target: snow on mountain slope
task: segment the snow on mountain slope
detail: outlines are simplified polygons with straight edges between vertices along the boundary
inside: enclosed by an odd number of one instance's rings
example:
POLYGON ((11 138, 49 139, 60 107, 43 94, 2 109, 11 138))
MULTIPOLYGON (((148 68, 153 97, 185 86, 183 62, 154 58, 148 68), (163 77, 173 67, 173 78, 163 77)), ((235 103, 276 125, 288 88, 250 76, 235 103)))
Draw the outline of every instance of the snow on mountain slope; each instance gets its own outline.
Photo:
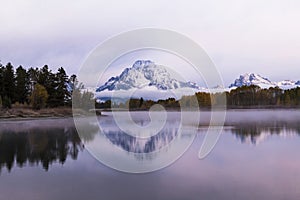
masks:
POLYGON ((294 88, 298 86, 296 83, 296 81, 288 80, 283 80, 285 81, 281 81, 277 83, 277 86, 280 88, 285 90, 294 88))
POLYGON ((247 73, 239 76, 228 88, 224 88, 220 85, 210 89, 204 87, 200 87, 195 83, 189 81, 187 82, 180 81, 172 77, 172 76, 164 66, 158 65, 149 60, 139 60, 134 63, 132 67, 124 69, 119 76, 112 77, 100 87, 92 89, 97 99, 108 99, 117 94, 118 97, 126 98, 128 95, 134 98, 138 98, 142 97, 146 99, 158 100, 159 99, 166 99, 171 97, 175 98, 179 98, 183 95, 192 95, 196 92, 207 92, 211 93, 227 91, 243 86, 256 85, 262 88, 278 87, 285 90, 297 87, 300 87, 300 81, 285 80, 278 82, 273 82, 266 78, 258 74, 252 73, 247 73))
POLYGON ((276 83, 272 82, 268 79, 257 74, 253 73, 247 73, 243 75, 240 75, 240 77, 234 81, 234 83, 229 86, 229 88, 236 87, 247 86, 252 85, 256 85, 261 87, 262 88, 276 87, 276 83))
POLYGON ((107 90, 109 91, 137 89, 141 89, 149 86, 153 86, 160 90, 164 90, 184 88, 190 88, 197 89, 199 88, 196 83, 188 82, 183 82, 172 78, 170 74, 164 66, 157 65, 153 62, 149 60, 137 60, 131 68, 127 68, 118 76, 110 78, 105 84, 99 87, 96 91, 99 92, 107 90))
POLYGON ((284 86, 291 85, 295 85, 296 83, 296 81, 288 80, 283 80, 285 81, 281 81, 276 84, 279 86, 284 86))
POLYGON ((243 75, 241 75, 237 80, 228 87, 232 89, 243 86, 256 85, 262 88, 278 87, 284 90, 295 88, 300 86, 300 81, 297 82, 292 80, 286 80, 277 82, 273 82, 266 78, 254 73, 247 73, 243 75))

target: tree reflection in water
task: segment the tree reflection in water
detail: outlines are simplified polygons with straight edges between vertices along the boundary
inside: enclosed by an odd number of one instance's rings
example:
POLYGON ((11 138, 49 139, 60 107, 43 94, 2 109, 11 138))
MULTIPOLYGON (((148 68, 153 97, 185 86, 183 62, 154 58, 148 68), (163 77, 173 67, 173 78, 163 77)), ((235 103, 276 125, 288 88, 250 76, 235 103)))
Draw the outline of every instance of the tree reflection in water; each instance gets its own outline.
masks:
MULTIPOLYGON (((14 165, 22 167, 28 164, 29 166, 37 165, 35 166, 41 165, 47 172, 50 165, 54 163, 59 163, 64 164, 68 158, 76 160, 80 151, 81 151, 85 148, 78 135, 72 120, 65 124, 61 123, 51 122, 51 125, 46 125, 42 121, 39 126, 40 121, 30 123, 18 124, 0 124, 0 172, 3 167, 6 167, 10 173, 14 165)), ((85 140, 92 140, 95 133, 91 129, 90 133, 85 140)))
POLYGON ((46 171, 48 170, 50 165, 54 162, 58 162, 64 164, 68 156, 75 160, 78 156, 79 151, 83 150, 83 146, 77 133, 75 128, 70 128, 66 129, 62 128, 55 128, 51 129, 38 129, 30 130, 22 132, 9 132, 3 131, 1 132, 0 149, 0 168, 6 166, 9 172, 15 163, 17 166, 21 167, 28 163, 31 165, 37 165, 41 164, 46 171))
POLYGON ((235 127, 230 131, 243 143, 250 143, 256 145, 262 142, 269 137, 273 135, 279 135, 277 136, 287 137, 296 135, 300 135, 300 124, 296 122, 276 121, 271 121, 269 122, 243 123, 236 125, 232 126, 235 127))

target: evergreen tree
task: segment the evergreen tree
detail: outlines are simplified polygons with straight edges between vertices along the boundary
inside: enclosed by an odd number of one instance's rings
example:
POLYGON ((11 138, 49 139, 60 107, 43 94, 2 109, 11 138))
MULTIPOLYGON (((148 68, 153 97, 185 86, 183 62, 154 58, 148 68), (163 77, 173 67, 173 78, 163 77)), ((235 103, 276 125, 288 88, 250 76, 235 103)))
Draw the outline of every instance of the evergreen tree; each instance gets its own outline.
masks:
POLYGON ((38 69, 37 78, 37 83, 43 86, 44 86, 47 91, 48 94, 47 105, 51 107, 56 107, 57 105, 57 78, 55 74, 50 70, 49 71, 48 65, 44 65, 39 71, 38 69))
POLYGON ((28 74, 27 74, 25 69, 21 66, 19 66, 16 70, 16 81, 15 96, 15 100, 20 103, 25 104, 23 103, 28 102, 29 86, 29 79, 28 74))
POLYGON ((31 67, 31 69, 30 67, 27 73, 28 78, 29 76, 29 93, 31 93, 33 91, 35 83, 36 84, 38 80, 38 68, 35 68, 35 69, 31 67))
POLYGON ((56 73, 57 85, 56 94, 57 106, 64 106, 68 99, 68 95, 69 96, 67 87, 68 77, 66 74, 65 70, 61 67, 60 69, 59 67, 57 74, 56 73))
POLYGON ((4 76, 4 68, 0 62, 0 97, 2 97, 3 99, 4 95, 4 90, 3 92, 4 86, 4 78, 3 80, 4 76))
POLYGON ((284 97, 284 101, 285 105, 290 105, 291 104, 291 100, 290 96, 288 92, 287 91, 284 97))
POLYGON ((144 102, 144 100, 141 96, 139 104, 139 108, 141 108, 144 102))
POLYGON ((296 92, 296 97, 297 95, 296 99, 297 97, 296 101, 297 103, 295 104, 300 105, 300 87, 297 87, 296 92))
POLYGON ((15 87, 15 83, 14 70, 12 65, 10 64, 12 63, 8 63, 5 68, 3 74, 3 96, 5 97, 5 101, 6 107, 11 107, 11 105, 8 105, 15 102, 14 95, 15 87))
POLYGON ((57 101, 57 92, 58 94, 57 88, 58 86, 57 81, 58 83, 57 78, 55 74, 51 72, 52 73, 49 73, 48 81, 47 81, 45 85, 44 85, 49 95, 48 102, 47 100, 47 105, 50 107, 56 107, 58 106, 57 101))
POLYGON ((2 107, 5 108, 9 108, 9 110, 12 106, 12 103, 10 98, 8 96, 4 96, 2 103, 2 107))
POLYGON ((39 84, 44 86, 45 88, 46 86, 47 85, 48 85, 50 81, 49 78, 50 78, 50 74, 52 73, 50 69, 49 71, 48 65, 45 65, 38 71, 37 76, 37 83, 39 83, 39 84))

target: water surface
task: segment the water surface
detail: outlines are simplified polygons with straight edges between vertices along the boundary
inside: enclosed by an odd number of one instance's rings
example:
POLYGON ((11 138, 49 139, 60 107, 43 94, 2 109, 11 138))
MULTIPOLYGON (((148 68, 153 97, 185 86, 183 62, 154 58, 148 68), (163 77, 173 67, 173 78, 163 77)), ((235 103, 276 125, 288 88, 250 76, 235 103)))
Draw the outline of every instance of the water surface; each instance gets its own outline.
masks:
MULTIPOLYGON (((216 146, 205 160, 198 160, 198 152, 206 132, 206 122, 210 113, 204 113, 194 142, 184 155, 172 165, 156 172, 144 174, 131 174, 119 172, 105 166, 92 157, 83 144, 96 141, 98 133, 90 134, 82 142, 78 136, 75 128, 72 119, 51 119, 24 121, 0 122, 0 199, 22 199, 26 200, 43 199, 79 199, 168 199, 172 200, 193 199, 262 199, 266 200, 281 199, 300 199, 300 158, 299 154, 300 140, 300 111, 240 111, 228 111, 226 125, 216 146)), ((116 148, 129 153, 136 153, 155 152, 162 148, 176 137, 176 124, 168 126, 168 129, 153 137, 141 141, 123 133, 111 123, 111 116, 104 116, 99 119, 105 125, 105 135, 111 143, 110 150, 114 152, 116 148)), ((148 124, 147 118, 137 117, 137 123, 148 124)), ((146 158, 150 163, 156 157, 135 157, 142 161, 146 158)), ((167 154, 168 150, 162 151, 167 154)))

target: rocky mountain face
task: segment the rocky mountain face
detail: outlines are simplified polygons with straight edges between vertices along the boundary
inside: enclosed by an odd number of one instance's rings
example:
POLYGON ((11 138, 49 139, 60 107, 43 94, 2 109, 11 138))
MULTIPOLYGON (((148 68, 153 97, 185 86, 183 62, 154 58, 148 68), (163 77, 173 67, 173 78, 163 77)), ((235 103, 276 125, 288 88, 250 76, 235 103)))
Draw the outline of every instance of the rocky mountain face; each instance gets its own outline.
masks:
POLYGON ((258 74, 252 73, 247 73, 243 75, 242 75, 233 82, 229 87, 230 88, 239 87, 243 86, 256 85, 262 88, 278 87, 282 89, 289 89, 294 88, 300 85, 300 81, 297 82, 292 80, 285 80, 277 82, 273 82, 266 78, 258 74))
POLYGON ((163 90, 185 88, 195 88, 195 89, 199 88, 196 83, 190 82, 183 82, 172 78, 170 74, 164 66, 158 65, 153 62, 149 60, 137 60, 131 68, 126 68, 120 75, 115 77, 111 77, 105 84, 97 88, 96 92, 100 92, 106 90, 110 91, 115 90, 127 90, 136 88, 139 89, 149 86, 154 86, 159 90, 163 90))

